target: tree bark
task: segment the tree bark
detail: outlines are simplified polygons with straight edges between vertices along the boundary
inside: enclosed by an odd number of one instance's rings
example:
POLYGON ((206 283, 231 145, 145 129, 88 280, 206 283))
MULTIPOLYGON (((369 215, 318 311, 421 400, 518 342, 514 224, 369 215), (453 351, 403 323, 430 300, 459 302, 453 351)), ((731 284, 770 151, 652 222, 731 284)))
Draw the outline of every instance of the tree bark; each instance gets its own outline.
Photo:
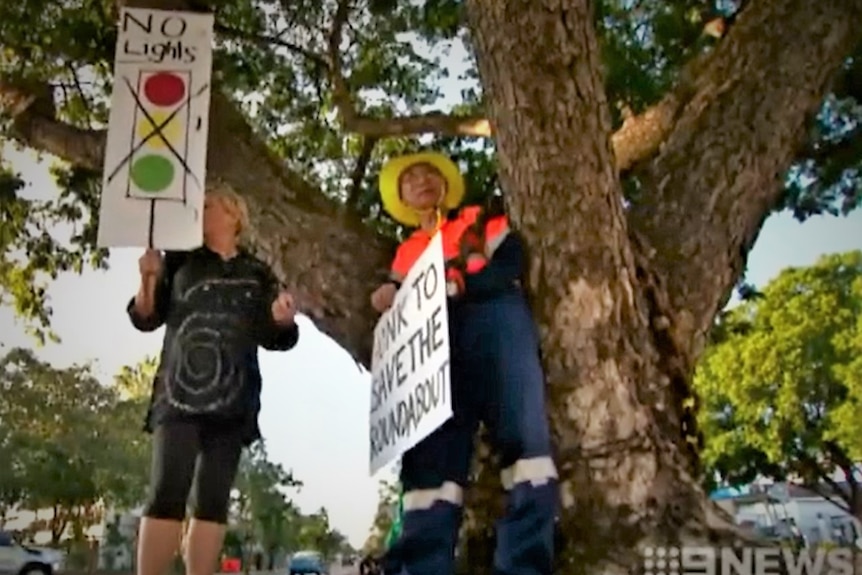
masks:
POLYGON ((656 407, 669 396, 659 385, 662 379, 650 330, 650 309, 640 288, 633 250, 629 241, 621 191, 611 147, 611 128, 591 10, 588 1, 502 2, 474 0, 467 5, 484 89, 490 102, 491 123, 496 127, 500 175, 512 217, 529 243, 532 256, 530 285, 542 336, 552 422, 560 453, 560 475, 564 509, 560 523, 570 542, 562 557, 566 573, 589 565, 603 572, 626 572, 638 562, 637 543, 667 536, 703 513, 699 490, 689 474, 676 433, 661 430, 656 407))
MULTIPOLYGON (((697 78, 656 159, 639 173, 644 200, 626 213, 612 153, 610 122, 589 0, 498 1, 472 0, 466 5, 491 121, 495 129, 501 181, 513 220, 527 238, 532 254, 531 288, 543 339, 552 423, 559 444, 563 506, 561 525, 568 543, 561 556, 561 572, 625 573, 640 563, 639 546, 706 539, 713 514, 697 482, 697 459, 688 443, 696 434, 691 411, 686 409, 691 372, 706 332, 741 274, 746 254, 782 189, 781 180, 802 141, 807 120, 823 100, 835 71, 859 39, 860 1, 823 4, 789 0, 754 0, 701 70, 687 70, 697 78)), ((487 475, 480 483, 489 492, 487 475)))

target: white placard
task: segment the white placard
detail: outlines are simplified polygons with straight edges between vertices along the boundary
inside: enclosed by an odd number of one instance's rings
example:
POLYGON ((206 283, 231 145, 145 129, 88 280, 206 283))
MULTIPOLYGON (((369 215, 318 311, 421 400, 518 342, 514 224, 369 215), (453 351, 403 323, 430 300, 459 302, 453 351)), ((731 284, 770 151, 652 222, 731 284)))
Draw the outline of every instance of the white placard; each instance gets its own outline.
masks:
POLYGON ((445 272, 442 239, 438 233, 412 268, 403 283, 390 310, 383 314, 375 329, 371 371, 372 381, 369 430, 371 475, 415 445, 438 428, 452 416, 450 374, 450 349, 445 272))
POLYGON ((106 148, 97 245, 104 247, 151 247, 167 250, 186 250, 202 245, 202 224, 212 68, 213 18, 211 14, 124 8, 120 14, 113 87, 106 148))

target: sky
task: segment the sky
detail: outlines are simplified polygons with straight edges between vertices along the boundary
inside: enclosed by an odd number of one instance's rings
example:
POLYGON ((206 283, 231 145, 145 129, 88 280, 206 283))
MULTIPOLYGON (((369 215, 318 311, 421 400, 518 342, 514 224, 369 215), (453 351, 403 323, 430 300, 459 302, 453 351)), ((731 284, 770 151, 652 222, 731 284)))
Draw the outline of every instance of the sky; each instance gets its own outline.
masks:
MULTIPOLYGON (((305 513, 326 506, 333 526, 345 533, 356 548, 364 543, 376 509, 378 480, 391 476, 391 467, 369 478, 367 436, 370 379, 337 344, 321 333, 304 317, 298 318, 302 337, 293 351, 279 353, 262 351, 260 362, 263 379, 261 425, 271 459, 292 470, 305 486, 293 499, 305 513)), ((98 374, 107 382, 124 365, 133 365, 146 356, 159 353, 163 329, 147 335, 136 331, 130 324, 125 313, 125 305, 136 290, 139 280, 137 262, 142 250, 134 249, 113 249, 108 272, 86 271, 81 275, 66 274, 52 284, 49 293, 54 311, 53 326, 63 341, 37 350, 40 356, 60 367, 95 360, 98 374)), ((862 249, 862 210, 847 218, 815 217, 801 225, 787 214, 773 215, 766 223, 749 259, 748 279, 757 285, 765 284, 785 267, 810 265, 822 254, 862 249)), ((29 184, 26 197, 48 198, 58 192, 48 172, 49 160, 39 162, 31 151, 17 151, 8 145, 1 152, 29 184)), ((0 345, 34 347, 9 308, 0 308, 0 345)), ((447 99, 456 100, 463 85, 454 81, 446 87, 447 99)), ((464 67, 454 64, 452 78, 464 67)))

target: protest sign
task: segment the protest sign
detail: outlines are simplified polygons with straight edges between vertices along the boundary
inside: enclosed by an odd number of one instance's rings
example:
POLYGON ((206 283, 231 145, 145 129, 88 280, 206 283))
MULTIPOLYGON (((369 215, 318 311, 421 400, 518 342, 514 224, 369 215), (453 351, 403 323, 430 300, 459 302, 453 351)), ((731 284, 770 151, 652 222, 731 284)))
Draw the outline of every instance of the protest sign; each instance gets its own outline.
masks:
POLYGON ((185 250, 202 245, 202 222, 212 68, 213 14, 124 8, 120 12, 112 95, 107 138, 97 243, 101 247, 150 247, 168 250, 185 250))
POLYGON ((372 359, 372 381, 370 415, 370 471, 372 475, 433 432, 452 416, 450 385, 450 348, 444 260, 441 236, 439 232, 409 272, 396 296, 392 307, 382 316, 375 329, 372 359))

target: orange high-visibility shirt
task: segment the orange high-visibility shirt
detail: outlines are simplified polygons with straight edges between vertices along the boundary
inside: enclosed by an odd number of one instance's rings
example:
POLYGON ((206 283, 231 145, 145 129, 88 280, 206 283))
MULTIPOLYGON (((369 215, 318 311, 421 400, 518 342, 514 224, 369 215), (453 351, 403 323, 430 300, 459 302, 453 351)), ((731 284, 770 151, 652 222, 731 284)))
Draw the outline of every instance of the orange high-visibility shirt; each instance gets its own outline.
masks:
MULTIPOLYGON (((440 229, 442 235, 444 256, 447 262, 458 257, 461 252, 461 241, 465 233, 476 221, 482 211, 482 207, 470 206, 462 209, 455 218, 448 219, 443 222, 440 229)), ((430 243, 433 235, 421 229, 416 231, 399 246, 391 267, 391 278, 397 281, 402 281, 412 266, 419 258, 430 243)), ((483 247, 486 258, 490 259, 495 251, 503 241, 509 232, 508 218, 504 215, 488 218, 485 227, 485 243, 483 247)), ((474 273, 485 267, 483 263, 469 269, 469 273, 474 273)))

